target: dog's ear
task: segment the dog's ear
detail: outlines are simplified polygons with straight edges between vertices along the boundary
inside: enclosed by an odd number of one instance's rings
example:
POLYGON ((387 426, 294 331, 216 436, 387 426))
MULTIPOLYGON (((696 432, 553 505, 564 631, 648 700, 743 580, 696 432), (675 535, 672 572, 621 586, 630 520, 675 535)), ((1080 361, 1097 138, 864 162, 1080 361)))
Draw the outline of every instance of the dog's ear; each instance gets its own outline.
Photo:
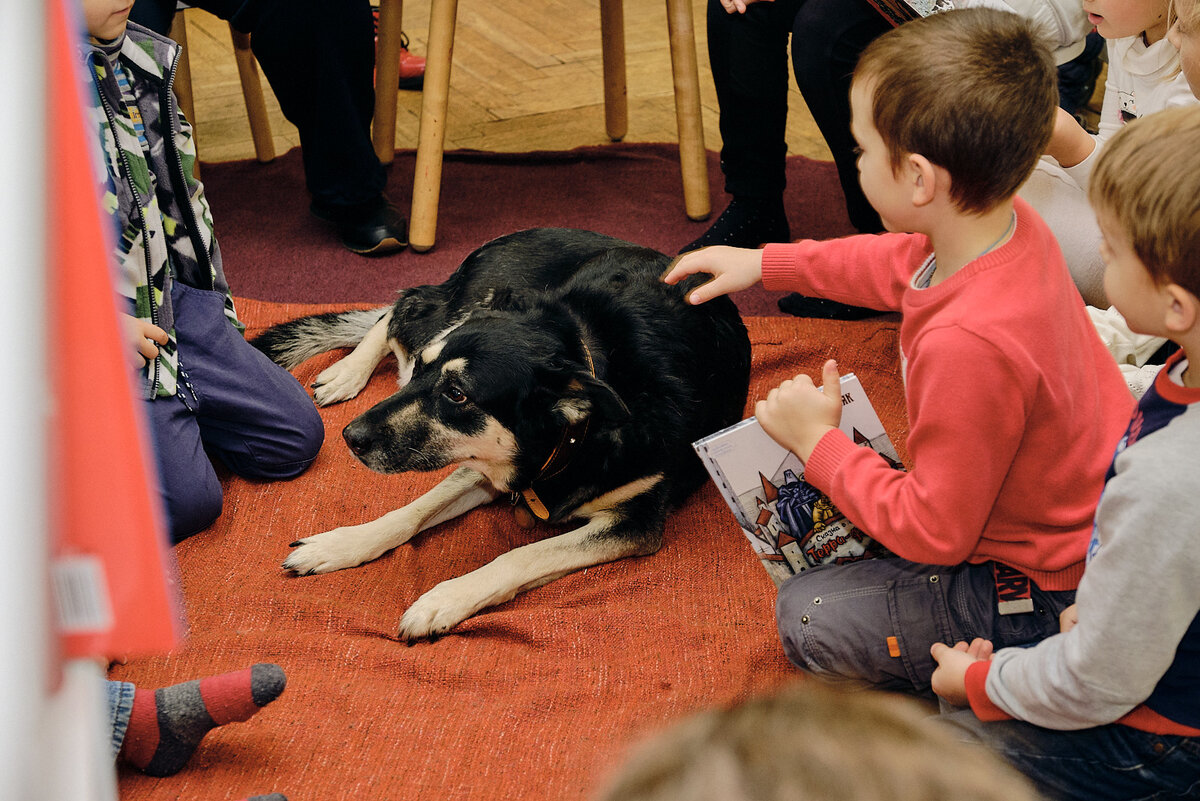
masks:
POLYGON ((608 384, 585 372, 578 372, 571 377, 565 392, 554 405, 554 413, 562 419, 565 424, 573 424, 587 417, 598 418, 609 425, 620 425, 630 418, 631 414, 627 406, 615 390, 608 384))

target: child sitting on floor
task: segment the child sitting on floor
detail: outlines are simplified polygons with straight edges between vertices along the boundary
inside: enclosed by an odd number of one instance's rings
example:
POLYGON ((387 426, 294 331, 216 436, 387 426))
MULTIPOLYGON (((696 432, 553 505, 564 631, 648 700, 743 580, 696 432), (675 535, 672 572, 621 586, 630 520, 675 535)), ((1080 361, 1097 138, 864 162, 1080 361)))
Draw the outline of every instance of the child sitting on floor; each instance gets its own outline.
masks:
POLYGON ((1078 589, 1078 604, 1064 615, 1063 632, 1030 648, 993 651, 989 641, 932 646, 938 664, 932 688, 952 704, 970 703, 971 709, 944 716, 949 724, 992 747, 1033 780, 1048 797, 1100 799, 1197 797, 1200 793, 1200 481, 1200 209, 1200 106, 1158 112, 1129 125, 1112 139, 1096 165, 1089 192, 1104 237, 1105 289, 1134 331, 1166 337, 1180 345, 1140 401, 1112 462, 1096 514, 1086 570, 1078 589))
POLYGON ((858 447, 836 428, 841 414, 835 363, 825 364, 823 395, 805 375, 785 382, 754 410, 767 432, 806 462, 806 479, 827 494, 849 519, 899 557, 809 569, 781 586, 776 616, 786 653, 796 665, 825 677, 928 694, 934 663, 927 650, 945 632, 980 632, 1007 645, 1030 644, 1058 631, 1057 615, 1071 603, 1083 568, 1086 540, 1110 453, 1134 403, 1114 363, 1095 333, 1050 231, 1027 204, 1014 198, 1050 137, 1057 100, 1053 59, 1021 17, 991 8, 945 12, 908 23, 876 39, 859 60, 851 89, 852 129, 861 150, 858 165, 864 191, 890 231, 907 232, 771 245, 762 250, 711 247, 682 256, 664 279, 671 284, 700 271, 715 276, 690 294, 693 304, 761 282, 764 286, 902 313, 900 346, 908 409, 910 471, 897 472, 872 450, 858 447))
POLYGON ((220 482, 206 452, 212 452, 239 476, 268 480, 295 477, 314 461, 324 437, 323 423, 303 388, 292 376, 246 342, 232 303, 202 186, 193 178, 194 148, 190 126, 180 113, 171 85, 180 48, 173 41, 128 24, 129 0, 82 0, 89 39, 82 43, 82 57, 92 81, 90 116, 104 170, 98 178, 105 205, 120 235, 113 253, 118 291, 123 297, 131 357, 139 368, 146 413, 158 463, 159 487, 173 543, 207 528, 219 516, 223 502, 220 482))

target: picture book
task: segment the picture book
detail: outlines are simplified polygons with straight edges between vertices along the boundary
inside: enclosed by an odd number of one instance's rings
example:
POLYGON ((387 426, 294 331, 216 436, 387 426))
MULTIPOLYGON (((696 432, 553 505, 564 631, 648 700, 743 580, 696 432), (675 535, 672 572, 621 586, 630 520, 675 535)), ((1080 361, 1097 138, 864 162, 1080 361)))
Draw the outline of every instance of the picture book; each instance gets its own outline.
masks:
MULTIPOLYGON (((798 457, 769 437, 754 416, 692 443, 750 543, 774 582, 778 585, 792 575, 817 565, 848 562, 880 555, 885 550, 856 527, 830 502, 829 498, 804 480, 804 465, 798 457)), ((903 469, 894 447, 858 379, 853 373, 841 377, 842 416, 840 427, 856 444, 872 448, 897 469, 903 469)))
POLYGON ((894 27, 916 18, 926 16, 941 11, 953 8, 952 0, 867 0, 871 5, 894 27))

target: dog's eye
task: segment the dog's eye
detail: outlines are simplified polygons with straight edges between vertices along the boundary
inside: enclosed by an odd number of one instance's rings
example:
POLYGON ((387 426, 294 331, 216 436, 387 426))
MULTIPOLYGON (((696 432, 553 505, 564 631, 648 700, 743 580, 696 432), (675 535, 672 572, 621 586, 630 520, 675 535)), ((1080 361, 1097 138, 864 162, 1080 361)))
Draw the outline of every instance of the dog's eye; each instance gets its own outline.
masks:
POLYGON ((455 405, 461 405, 467 401, 467 396, 457 385, 452 385, 443 390, 443 397, 451 403, 455 405))

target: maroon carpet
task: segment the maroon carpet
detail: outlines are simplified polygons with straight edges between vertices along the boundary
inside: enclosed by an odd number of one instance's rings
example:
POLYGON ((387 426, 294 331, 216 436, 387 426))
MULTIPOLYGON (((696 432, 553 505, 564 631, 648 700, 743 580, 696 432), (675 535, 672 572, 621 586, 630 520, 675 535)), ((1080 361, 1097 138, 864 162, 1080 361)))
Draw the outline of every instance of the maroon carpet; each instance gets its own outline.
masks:
MULTIPOLYGON (((253 161, 203 164, 202 176, 212 206, 227 273, 235 295, 268 301, 324 303, 355 302, 390 302, 399 287, 442 281, 471 250, 497 236, 530 227, 549 226, 584 228, 612 235, 672 254, 705 231, 710 222, 692 222, 684 215, 676 146, 664 144, 619 144, 556 152, 497 154, 474 151, 449 151, 445 157, 436 248, 422 255, 408 250, 389 257, 366 258, 344 251, 327 226, 310 215, 298 148, 265 165, 253 161)), ((788 186, 785 199, 794 238, 827 238, 851 233, 833 165, 796 156, 788 159, 788 186)), ((389 170, 388 193, 407 214, 415 159, 413 151, 400 151, 389 170)), ((737 298, 744 315, 777 315, 776 296, 755 288, 737 298)), ((727 203, 716 153, 709 153, 709 170, 715 219, 727 203)))

